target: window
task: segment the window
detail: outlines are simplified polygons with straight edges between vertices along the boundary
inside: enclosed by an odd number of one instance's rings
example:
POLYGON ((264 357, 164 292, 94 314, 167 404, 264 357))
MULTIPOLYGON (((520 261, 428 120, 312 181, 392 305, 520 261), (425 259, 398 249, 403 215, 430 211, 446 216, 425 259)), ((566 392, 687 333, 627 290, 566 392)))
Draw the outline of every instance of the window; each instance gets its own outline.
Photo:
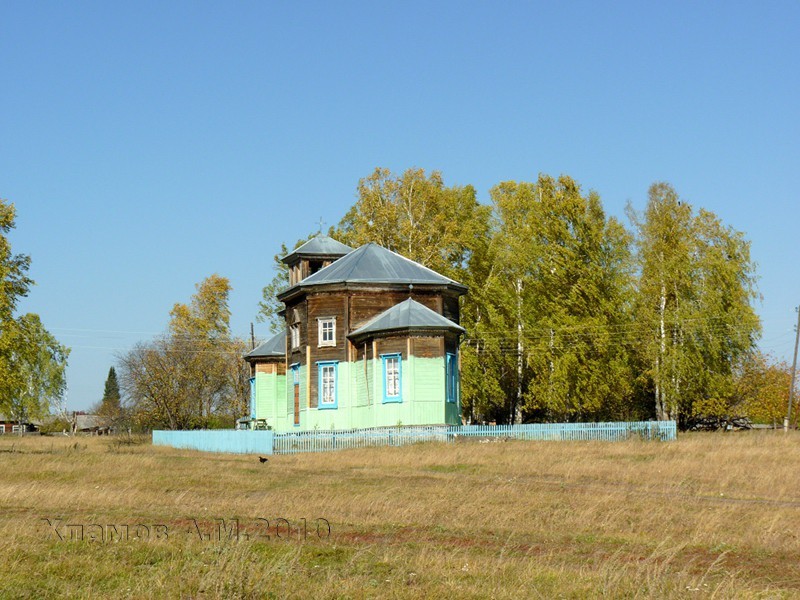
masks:
POLYGON ((323 409, 333 409, 337 408, 337 361, 328 361, 326 362, 318 362, 318 379, 319 397, 318 408, 323 409))
POLYGON ((402 402, 401 389, 401 354, 393 354, 381 355, 383 367, 384 392, 383 399, 383 403, 394 402, 402 402))
POLYGON ((336 344, 335 335, 336 321, 335 317, 318 318, 318 344, 320 347, 327 346, 335 346, 336 344))
POLYGON ((309 260, 308 264, 309 276, 317 272, 323 268, 323 261, 319 260, 309 260))
POLYGON ((453 403, 457 402, 458 372, 456 361, 456 355, 452 353, 446 353, 446 401, 453 403))
POLYGON ((299 324, 295 324, 290 327, 291 344, 291 348, 298 348, 300 345, 300 328, 299 324))

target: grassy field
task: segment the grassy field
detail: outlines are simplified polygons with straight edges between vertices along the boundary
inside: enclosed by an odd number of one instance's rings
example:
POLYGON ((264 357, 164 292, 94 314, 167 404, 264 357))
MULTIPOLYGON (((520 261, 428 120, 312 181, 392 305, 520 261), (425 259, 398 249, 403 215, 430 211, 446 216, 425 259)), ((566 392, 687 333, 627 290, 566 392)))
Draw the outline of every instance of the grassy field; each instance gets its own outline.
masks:
POLYGON ((262 465, 255 456, 207 454, 152 447, 147 440, 2 436, 0 445, 0 597, 349 598, 484 598, 705 597, 800 598, 800 435, 768 432, 682 435, 677 442, 530 442, 433 444, 299 456, 274 456, 262 465))

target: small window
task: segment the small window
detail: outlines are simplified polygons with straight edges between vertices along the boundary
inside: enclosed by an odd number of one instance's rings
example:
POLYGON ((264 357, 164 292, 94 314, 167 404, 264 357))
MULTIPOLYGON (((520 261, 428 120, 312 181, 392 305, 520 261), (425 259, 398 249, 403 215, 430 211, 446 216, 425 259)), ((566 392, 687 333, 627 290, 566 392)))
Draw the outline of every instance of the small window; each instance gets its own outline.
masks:
POLYGON ((381 355, 383 367, 384 395, 383 399, 384 403, 393 402, 402 402, 401 361, 401 354, 390 354, 388 355, 381 355))
POLYGON ((337 362, 318 362, 319 376, 318 384, 319 390, 319 409, 333 409, 337 408, 337 362))
POLYGON ((298 348, 300 345, 300 328, 299 324, 295 324, 290 327, 291 344, 291 348, 298 348))
POLYGON ((456 360, 456 355, 452 353, 446 353, 446 401, 452 403, 457 403, 458 376, 458 372, 456 360))
POLYGON ((320 347, 329 346, 336 346, 335 332, 336 326, 336 321, 335 317, 319 318, 318 321, 318 344, 320 347))
POLYGON ((323 268, 323 261, 319 260, 310 260, 308 264, 309 266, 309 275, 314 274, 323 268))

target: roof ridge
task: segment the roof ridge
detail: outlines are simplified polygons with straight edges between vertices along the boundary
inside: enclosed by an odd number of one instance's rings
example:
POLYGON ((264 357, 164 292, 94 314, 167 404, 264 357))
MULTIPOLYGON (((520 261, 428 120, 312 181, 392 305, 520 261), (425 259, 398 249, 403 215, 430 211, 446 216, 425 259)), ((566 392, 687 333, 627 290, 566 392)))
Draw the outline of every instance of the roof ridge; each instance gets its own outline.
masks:
POLYGON ((410 297, 390 307, 376 315, 360 327, 351 332, 347 337, 357 337, 371 333, 408 330, 454 330, 464 333, 465 329, 447 317, 439 313, 422 303, 410 297))
POLYGON ((350 268, 347 274, 349 277, 353 272, 363 259, 364 254, 366 254, 366 250, 370 245, 374 245, 374 243, 370 242, 364 245, 363 245, 355 250, 354 252, 358 252, 364 249, 360 254, 356 255, 355 259, 350 260, 355 262, 350 268))
POLYGON ((462 293, 468 291, 465 285, 399 253, 386 248, 375 242, 368 242, 301 281, 279 295, 283 297, 292 290, 319 285, 357 283, 432 285, 451 287, 462 293))
POLYGON ((404 260, 412 263, 423 269, 428 271, 433 274, 437 276, 448 280, 454 283, 459 283, 454 280, 446 276, 419 262, 409 258, 397 252, 379 245, 375 244, 378 247, 395 255, 404 260))

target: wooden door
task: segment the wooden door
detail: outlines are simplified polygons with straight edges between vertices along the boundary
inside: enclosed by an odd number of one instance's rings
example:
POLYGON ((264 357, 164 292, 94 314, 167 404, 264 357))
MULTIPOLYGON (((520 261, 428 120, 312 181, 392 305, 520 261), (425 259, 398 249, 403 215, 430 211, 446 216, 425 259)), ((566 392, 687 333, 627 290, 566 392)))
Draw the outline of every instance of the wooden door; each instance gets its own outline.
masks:
POLYGON ((300 388, 299 383, 294 383, 294 424, 299 426, 300 422, 300 388))

